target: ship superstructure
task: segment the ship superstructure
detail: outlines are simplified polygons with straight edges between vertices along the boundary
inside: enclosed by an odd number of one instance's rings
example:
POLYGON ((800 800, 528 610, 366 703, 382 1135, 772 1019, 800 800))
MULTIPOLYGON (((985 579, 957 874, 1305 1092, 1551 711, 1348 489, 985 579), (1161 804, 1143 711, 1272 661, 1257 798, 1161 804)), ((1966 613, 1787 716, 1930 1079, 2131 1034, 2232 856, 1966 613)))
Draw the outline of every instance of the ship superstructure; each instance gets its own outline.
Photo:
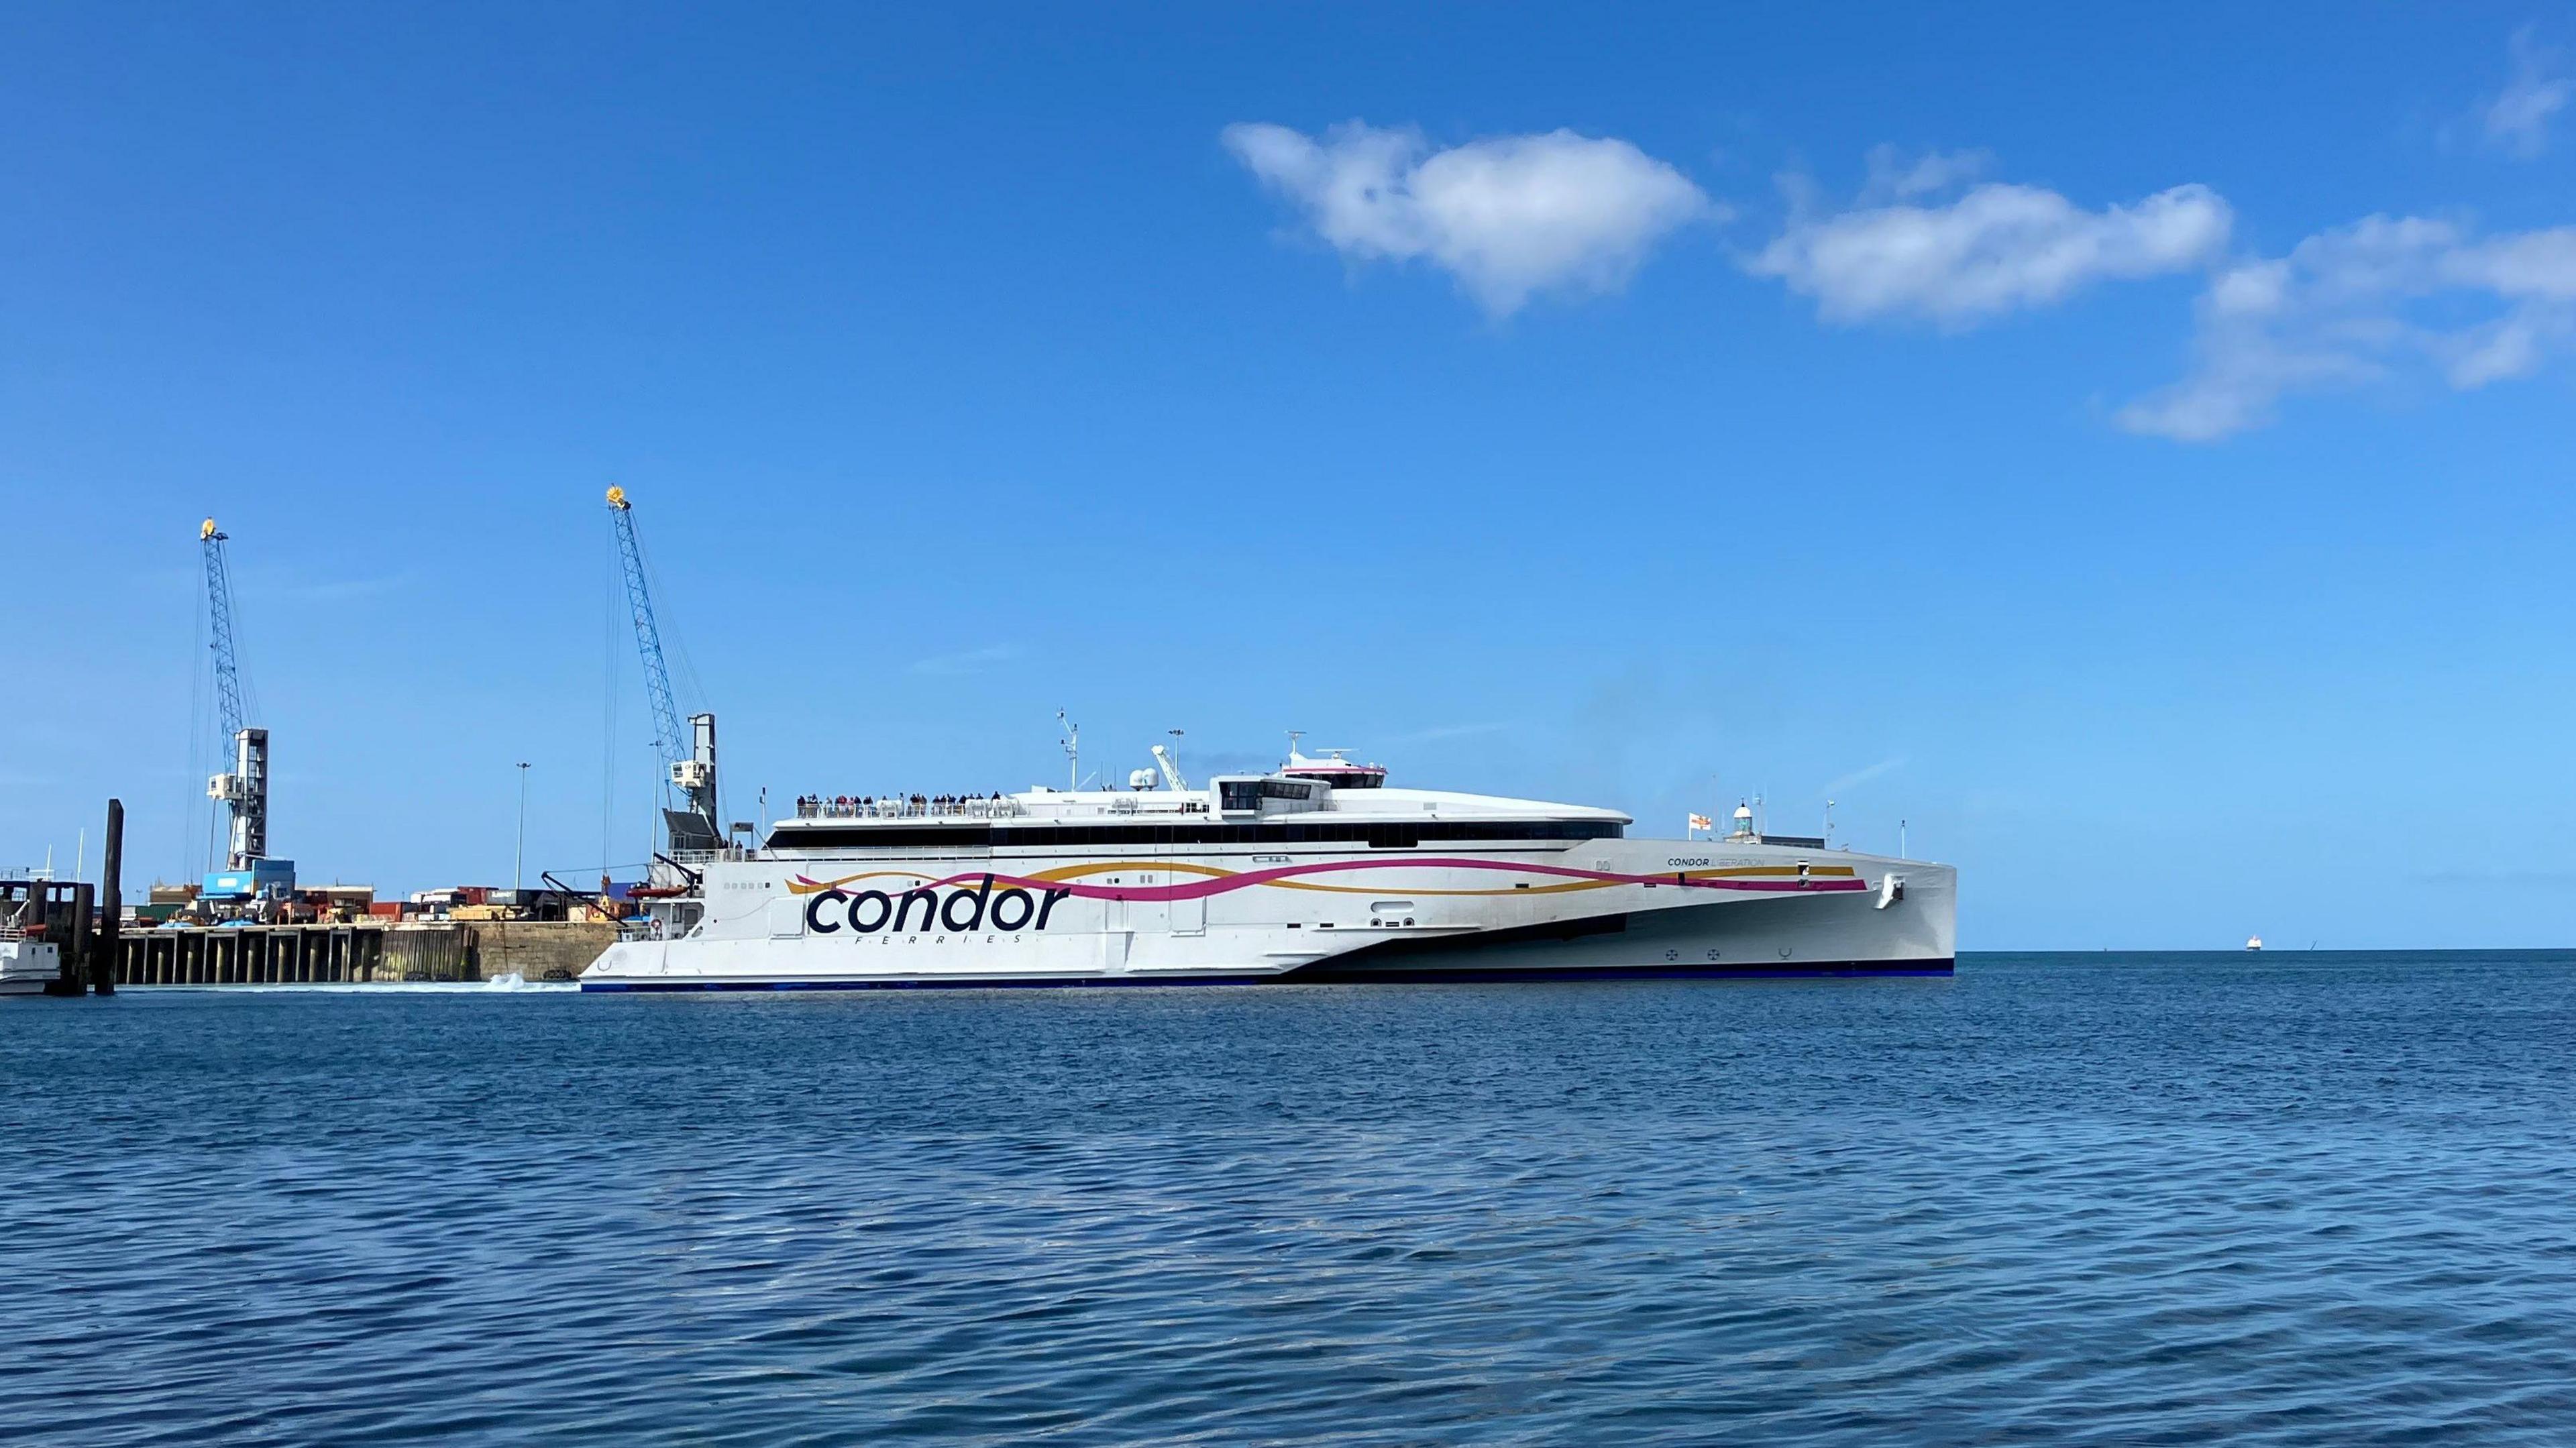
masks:
POLYGON ((1124 789, 806 799, 759 844, 674 856, 685 887, 654 904, 654 929, 612 947, 581 978, 589 989, 723 989, 1715 975, 1949 974, 1954 958, 1954 870, 1760 834, 1741 810, 1734 835, 1706 840, 1629 839, 1629 816, 1609 809, 1389 786, 1384 767, 1297 751, 1269 773, 1221 775, 1192 788, 1165 750, 1124 789))

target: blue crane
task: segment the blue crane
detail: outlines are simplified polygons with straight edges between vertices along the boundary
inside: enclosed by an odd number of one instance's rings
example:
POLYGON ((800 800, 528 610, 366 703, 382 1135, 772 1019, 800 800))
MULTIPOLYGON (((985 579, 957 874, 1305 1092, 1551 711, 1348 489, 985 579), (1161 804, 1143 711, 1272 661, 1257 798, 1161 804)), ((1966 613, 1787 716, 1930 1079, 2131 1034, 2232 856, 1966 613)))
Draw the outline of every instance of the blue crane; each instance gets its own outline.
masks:
POLYGON ((687 808, 663 811, 675 849, 704 850, 718 845, 713 715, 700 713, 689 717, 690 731, 684 735, 667 668, 631 502, 621 487, 610 487, 606 495, 621 556, 632 622, 641 656, 653 716, 656 748, 664 767, 666 785, 679 787, 687 808))
POLYGON ((667 766, 688 757, 656 621, 629 498, 621 487, 610 487, 606 496, 621 554, 632 621, 642 659, 648 693, 654 717, 655 742, 663 764, 667 766))
POLYGON ((201 542, 208 599, 215 686, 220 725, 227 752, 245 725, 233 628, 233 605, 226 548, 228 535, 219 530, 214 520, 208 517, 201 526, 201 542))
POLYGON ((208 780, 208 796, 226 806, 230 817, 224 875, 209 877, 205 895, 247 896, 270 884, 292 889, 292 863, 268 859, 268 790, 270 767, 268 730, 246 723, 236 641, 226 536, 210 517, 202 522, 200 537, 205 572, 217 710, 229 769, 208 780))

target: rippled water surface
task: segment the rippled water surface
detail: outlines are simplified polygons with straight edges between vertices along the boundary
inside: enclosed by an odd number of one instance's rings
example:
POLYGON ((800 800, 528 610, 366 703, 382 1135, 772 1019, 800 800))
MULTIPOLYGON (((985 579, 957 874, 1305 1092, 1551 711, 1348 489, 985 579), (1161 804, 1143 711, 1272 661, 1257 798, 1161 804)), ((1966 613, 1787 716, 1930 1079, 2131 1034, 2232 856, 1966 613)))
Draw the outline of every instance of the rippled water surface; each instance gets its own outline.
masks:
POLYGON ((1175 1441, 1348 1442, 2576 1442, 2576 955, 1970 956, 1956 980, 665 997, 129 991, 112 1001, 0 1001, 1 1441, 34 1443, 1175 1441))

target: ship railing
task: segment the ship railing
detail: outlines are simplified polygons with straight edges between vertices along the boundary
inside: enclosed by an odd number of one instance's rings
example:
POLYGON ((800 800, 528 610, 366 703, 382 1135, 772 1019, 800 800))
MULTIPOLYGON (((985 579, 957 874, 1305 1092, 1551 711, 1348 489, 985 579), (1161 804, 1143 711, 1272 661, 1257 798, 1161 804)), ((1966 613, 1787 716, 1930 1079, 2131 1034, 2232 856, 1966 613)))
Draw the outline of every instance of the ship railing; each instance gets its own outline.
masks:
POLYGON ((1007 796, 934 800, 886 799, 829 800, 801 802, 797 807, 797 819, 880 819, 935 820, 1016 818, 1027 814, 1026 808, 1007 796))
POLYGON ((1203 814, 1208 812, 1208 805, 1204 800, 1185 796, 1176 797, 1171 792, 1147 791, 1134 794, 1123 794, 1112 797, 1105 805, 1109 813, 1121 815, 1152 814, 1203 814))

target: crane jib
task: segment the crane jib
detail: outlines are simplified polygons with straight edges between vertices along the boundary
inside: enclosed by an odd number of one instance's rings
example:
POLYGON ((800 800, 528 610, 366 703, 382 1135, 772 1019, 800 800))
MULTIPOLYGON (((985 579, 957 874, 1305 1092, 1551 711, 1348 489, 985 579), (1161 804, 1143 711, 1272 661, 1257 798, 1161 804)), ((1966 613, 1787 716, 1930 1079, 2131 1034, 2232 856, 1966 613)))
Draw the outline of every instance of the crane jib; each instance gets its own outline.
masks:
POLYGON ((219 722, 227 751, 245 726, 233 621, 233 604, 225 545, 228 534, 210 530, 201 535, 208 595, 209 620, 219 722))
POLYGON ((665 661, 631 508, 621 503, 611 507, 633 624, 643 664, 648 694, 653 712, 657 746, 666 764, 688 756, 665 661))

